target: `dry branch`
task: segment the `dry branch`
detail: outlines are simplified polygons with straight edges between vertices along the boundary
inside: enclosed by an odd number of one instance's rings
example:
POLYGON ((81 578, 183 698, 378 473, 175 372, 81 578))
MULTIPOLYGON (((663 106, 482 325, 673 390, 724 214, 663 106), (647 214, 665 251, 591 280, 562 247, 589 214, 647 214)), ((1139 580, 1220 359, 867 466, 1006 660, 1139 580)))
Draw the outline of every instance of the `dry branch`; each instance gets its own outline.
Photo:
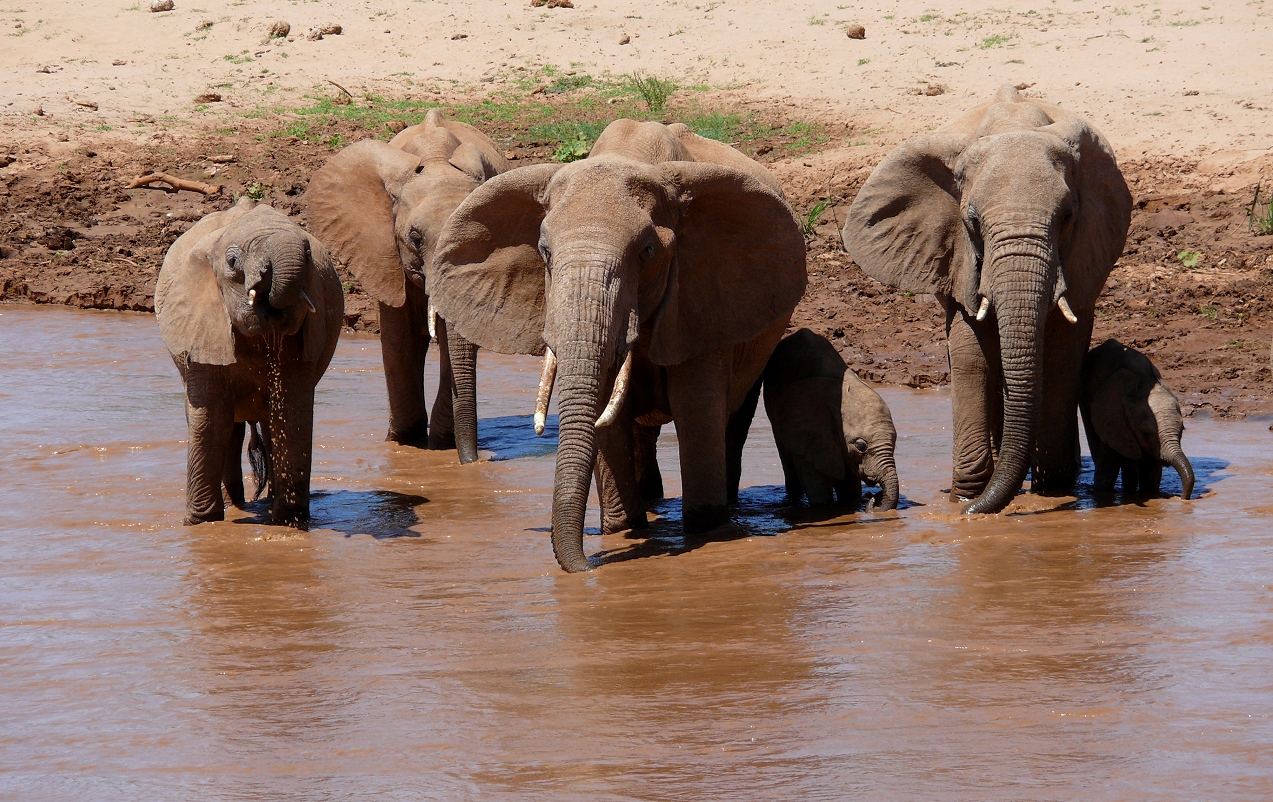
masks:
POLYGON ((175 190, 183 190, 195 192, 205 195, 220 195, 223 188, 219 185, 212 185, 197 181, 182 179, 163 173, 152 173, 135 179, 129 183, 127 188, 131 189, 146 186, 156 182, 163 182, 168 184, 175 190))

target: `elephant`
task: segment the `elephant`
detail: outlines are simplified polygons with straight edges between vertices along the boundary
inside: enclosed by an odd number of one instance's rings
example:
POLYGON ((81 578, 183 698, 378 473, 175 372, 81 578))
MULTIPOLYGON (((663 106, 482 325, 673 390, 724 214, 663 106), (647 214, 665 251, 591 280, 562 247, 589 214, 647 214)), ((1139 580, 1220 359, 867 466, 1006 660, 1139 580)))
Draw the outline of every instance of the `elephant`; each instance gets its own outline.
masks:
POLYGON ((783 470, 787 495, 794 502, 805 496, 812 507, 824 506, 836 501, 855 505, 861 501, 863 483, 883 488, 876 500, 881 510, 896 510, 899 497, 899 483, 895 461, 896 431, 889 408, 881 397, 849 368, 832 344, 825 338, 804 327, 782 340, 775 348, 762 375, 764 406, 770 421, 783 470))
POLYGON ((457 448, 462 464, 477 460, 476 346, 460 338, 447 336, 446 322, 433 316, 425 280, 425 264, 432 259, 443 224, 459 204, 475 187, 512 167, 492 141, 470 125, 444 119, 439 110, 430 110, 421 124, 406 128, 387 143, 369 139, 344 148, 311 178, 305 197, 310 228, 348 268, 379 305, 380 337, 390 411, 388 441, 440 450, 457 448), (430 342, 435 337, 440 341, 440 380, 432 412, 432 427, 426 405, 423 371, 430 342))
POLYGON ((997 513, 1009 504, 1031 471, 1033 492, 1068 491, 1077 479, 1080 465, 1077 419, 1080 369, 1090 343, 1096 300, 1124 245, 1133 201, 1109 144, 1094 127, 1070 111, 1022 96, 1006 84, 993 97, 940 129, 906 140, 876 167, 852 203, 841 239, 863 272, 904 292, 934 294, 945 310, 954 428, 952 500, 973 499, 962 508, 963 513, 997 513))
POLYGON ((1155 495, 1159 492, 1162 468, 1169 465, 1178 472, 1182 485, 1181 499, 1189 500, 1196 479, 1191 463, 1182 450, 1183 418, 1177 398, 1163 382, 1159 371, 1143 353, 1110 338, 1088 353, 1082 366, 1080 412, 1095 467, 1094 488, 1097 492, 1112 492, 1121 470, 1123 491, 1128 494, 1155 495))
POLYGON ((682 467, 684 531, 698 536, 725 524, 740 481, 741 453, 759 395, 759 377, 806 286, 805 247, 802 232, 776 181, 763 167, 727 145, 697 136, 685 126, 619 119, 608 125, 585 160, 525 167, 489 180, 461 203, 444 228, 427 276, 438 311, 464 338, 503 353, 545 354, 535 415, 541 421, 555 383, 559 390, 559 434, 552 509, 552 546, 560 566, 570 573, 594 568, 583 552, 583 518, 595 468, 604 533, 647 526, 642 484, 653 484, 651 429, 675 421, 682 467))
POLYGON ((180 236, 168 250, 158 277, 154 301, 160 333, 180 373, 186 393, 186 418, 188 423, 186 525, 225 519, 222 485, 234 506, 245 507, 241 454, 247 423, 253 424, 250 454, 258 479, 257 496, 267 481, 272 494, 270 522, 302 528, 308 525, 315 387, 332 359, 343 323, 345 297, 327 249, 281 212, 245 197, 229 210, 209 214, 180 236))

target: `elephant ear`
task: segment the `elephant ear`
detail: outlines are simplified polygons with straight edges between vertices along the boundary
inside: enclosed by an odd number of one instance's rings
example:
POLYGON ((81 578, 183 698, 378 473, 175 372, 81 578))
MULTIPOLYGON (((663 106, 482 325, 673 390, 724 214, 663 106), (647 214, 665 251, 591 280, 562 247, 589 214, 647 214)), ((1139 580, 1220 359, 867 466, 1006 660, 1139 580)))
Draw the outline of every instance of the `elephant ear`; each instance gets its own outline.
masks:
POLYGON ((473 144, 466 142, 459 145, 451 155, 449 160, 450 164, 468 175, 477 183, 482 183, 498 175, 501 171, 480 148, 473 144))
POLYGON ((1131 459, 1141 459, 1145 454, 1138 431, 1144 425, 1137 411, 1139 378, 1136 373, 1126 368, 1119 368, 1108 375, 1095 390, 1090 401, 1090 414, 1092 425, 1100 440, 1110 446, 1122 456, 1131 459))
POLYGON ((401 307, 406 301, 405 274, 395 232, 394 204, 406 185, 415 175, 420 163, 418 157, 379 141, 366 140, 349 146, 337 154, 312 177, 305 196, 310 229, 347 266, 368 293, 381 302, 393 307, 401 307))
POLYGON ((335 270, 329 251, 321 242, 310 235, 308 239, 310 264, 307 272, 304 290, 316 307, 316 312, 307 314, 303 330, 303 359, 308 362, 315 362, 321 364, 320 371, 324 370, 334 351, 336 339, 330 335, 339 332, 344 320, 344 295, 340 280, 335 270))
POLYGON ((1066 142, 1077 156, 1076 180, 1077 184, 1078 212, 1068 250, 1062 253, 1062 263, 1067 285, 1067 295, 1075 308, 1091 310, 1116 260, 1121 256, 1129 226, 1133 199, 1111 149, 1103 136, 1079 117, 1068 116, 1040 129, 1051 132, 1066 142))
POLYGON ((431 262, 426 265, 426 284, 439 315, 466 340, 500 353, 543 354, 545 266, 538 249, 540 226, 546 213, 544 197, 549 182, 561 165, 544 164, 520 168, 495 177, 478 187, 460 204, 443 227, 431 262))
POLYGON ((231 210, 207 216, 175 241, 166 255, 158 277, 155 295, 155 308, 162 339, 172 355, 181 361, 213 365, 230 365, 236 362, 232 325, 215 275, 212 254, 227 226, 253 208, 256 204, 249 200, 240 202, 231 210))
POLYGON ((962 271, 969 251, 960 245, 963 238, 959 194, 952 167, 970 138, 962 133, 937 132, 916 137, 900 145, 875 168, 852 204, 842 234, 843 244, 855 262, 866 274, 901 291, 951 295, 954 276, 962 271))
POLYGON ((649 356, 657 365, 677 364, 702 353, 753 339, 776 322, 786 320, 802 297, 806 284, 805 241, 799 224, 781 194, 745 172, 717 165, 688 162, 669 162, 659 165, 673 187, 680 191, 683 207, 676 228, 676 252, 670 268, 666 292, 654 317, 649 356))
POLYGON ((693 161, 712 163, 734 168, 752 175, 785 197, 782 192, 781 184, 768 169, 727 144, 700 136, 692 132, 689 127, 680 122, 667 126, 669 131, 675 136, 693 161))
POLYGON ((772 406, 766 398, 766 409, 775 432, 786 450, 820 472, 837 480, 846 478, 843 436, 841 431, 840 408, 840 381, 833 378, 817 376, 791 383, 772 406))

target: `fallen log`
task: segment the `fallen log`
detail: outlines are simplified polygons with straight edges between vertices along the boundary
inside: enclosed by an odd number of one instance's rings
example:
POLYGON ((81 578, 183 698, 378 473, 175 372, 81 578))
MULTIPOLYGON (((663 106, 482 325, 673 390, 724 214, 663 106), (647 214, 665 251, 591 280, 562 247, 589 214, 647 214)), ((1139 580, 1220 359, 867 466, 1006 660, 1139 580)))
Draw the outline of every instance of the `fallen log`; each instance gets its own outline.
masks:
POLYGON ((175 190, 183 190, 195 192, 205 195, 220 195, 222 191, 222 185, 212 185, 197 181, 182 179, 163 173, 153 173, 136 178, 128 184, 128 189, 143 187, 158 182, 168 183, 175 190))

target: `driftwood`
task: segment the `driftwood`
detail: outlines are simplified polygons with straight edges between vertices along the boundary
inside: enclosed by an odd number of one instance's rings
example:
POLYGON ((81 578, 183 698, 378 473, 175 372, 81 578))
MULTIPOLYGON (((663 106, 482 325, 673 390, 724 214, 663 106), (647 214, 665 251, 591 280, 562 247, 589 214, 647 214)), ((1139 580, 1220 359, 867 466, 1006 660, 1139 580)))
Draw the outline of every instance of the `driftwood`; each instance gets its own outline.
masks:
POLYGON ((131 189, 146 186, 156 182, 163 182, 168 184, 175 190, 183 190, 195 192, 205 195, 220 195, 223 188, 219 185, 212 185, 197 181, 182 179, 163 173, 152 173, 135 179, 129 183, 127 188, 131 189))

